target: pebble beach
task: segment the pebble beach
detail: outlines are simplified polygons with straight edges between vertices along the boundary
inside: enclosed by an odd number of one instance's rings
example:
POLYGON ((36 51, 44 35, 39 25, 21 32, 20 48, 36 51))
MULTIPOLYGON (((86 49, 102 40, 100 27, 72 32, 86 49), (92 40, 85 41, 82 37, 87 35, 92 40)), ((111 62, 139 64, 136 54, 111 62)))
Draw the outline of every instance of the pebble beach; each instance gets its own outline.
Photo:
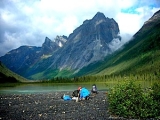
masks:
POLYGON ((60 97, 64 94, 72 96, 72 92, 63 91, 59 92, 48 93, 44 93, 26 94, 0 94, 0 119, 5 120, 105 120, 112 119, 109 114, 108 109, 107 95, 105 91, 101 91, 97 94, 91 94, 90 99, 88 100, 83 100, 76 102, 75 100, 65 101, 60 97))

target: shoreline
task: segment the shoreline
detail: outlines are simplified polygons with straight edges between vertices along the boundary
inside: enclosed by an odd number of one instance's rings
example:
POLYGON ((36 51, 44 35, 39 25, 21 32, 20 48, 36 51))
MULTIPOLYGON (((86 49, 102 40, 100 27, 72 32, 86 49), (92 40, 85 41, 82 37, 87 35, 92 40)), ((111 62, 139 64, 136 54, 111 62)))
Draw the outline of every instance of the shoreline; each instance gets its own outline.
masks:
POLYGON ((43 120, 83 120, 102 120, 111 119, 109 114, 108 111, 108 105, 107 96, 105 91, 99 91, 99 93, 95 95, 91 94, 90 99, 88 100, 84 100, 77 102, 74 100, 69 101, 65 101, 60 97, 64 94, 72 96, 72 91, 56 91, 54 92, 45 93, 17 94, 0 94, 0 119, 6 120, 10 119, 15 120, 23 119, 30 120, 42 119, 43 120))

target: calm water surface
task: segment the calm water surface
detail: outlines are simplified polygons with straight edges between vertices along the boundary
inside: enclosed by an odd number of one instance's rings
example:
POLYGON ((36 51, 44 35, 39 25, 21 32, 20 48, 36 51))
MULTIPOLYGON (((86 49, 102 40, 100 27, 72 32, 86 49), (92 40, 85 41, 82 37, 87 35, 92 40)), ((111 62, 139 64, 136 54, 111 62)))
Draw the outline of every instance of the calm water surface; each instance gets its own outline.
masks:
MULTIPOLYGON (((90 90, 91 90, 91 88, 94 83, 89 82, 91 83, 66 83, 60 84, 56 83, 56 84, 51 83, 35 84, 27 84, 17 85, 10 87, 0 87, 0 94, 20 94, 41 93, 49 92, 62 91, 72 91, 76 90, 79 86, 84 87, 90 90)), ((120 82, 118 81, 110 81, 106 82, 100 83, 95 83, 96 84, 99 91, 106 91, 110 88, 114 86, 120 82)), ((153 81, 139 81, 135 83, 140 84, 142 85, 140 86, 144 87, 142 88, 149 87, 153 84, 153 81)))

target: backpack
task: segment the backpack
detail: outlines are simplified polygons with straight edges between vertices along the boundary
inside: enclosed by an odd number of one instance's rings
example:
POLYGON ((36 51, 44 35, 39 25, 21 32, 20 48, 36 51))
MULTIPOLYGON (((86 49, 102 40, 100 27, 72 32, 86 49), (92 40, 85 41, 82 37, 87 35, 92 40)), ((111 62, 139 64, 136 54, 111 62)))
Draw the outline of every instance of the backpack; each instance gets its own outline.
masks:
POLYGON ((95 84, 93 85, 92 86, 92 91, 97 91, 97 88, 95 84))
POLYGON ((79 94, 79 90, 75 90, 72 94, 73 97, 78 97, 79 94))
POLYGON ((65 101, 73 100, 72 99, 69 95, 65 95, 65 94, 61 96, 61 100, 62 99, 65 101))
POLYGON ((91 92, 94 93, 98 93, 97 90, 97 88, 95 84, 93 84, 92 87, 91 92))
POLYGON ((72 100, 70 96, 68 95, 64 95, 66 96, 63 96, 64 101, 67 101, 72 100))

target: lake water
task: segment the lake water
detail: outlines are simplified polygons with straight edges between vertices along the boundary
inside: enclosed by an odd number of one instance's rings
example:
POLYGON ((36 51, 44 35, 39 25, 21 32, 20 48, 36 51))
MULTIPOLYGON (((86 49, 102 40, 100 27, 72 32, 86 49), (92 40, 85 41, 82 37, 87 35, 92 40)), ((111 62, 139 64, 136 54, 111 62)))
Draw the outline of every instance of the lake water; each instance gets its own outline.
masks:
MULTIPOLYGON (((76 84, 70 83, 60 83, 62 84, 55 83, 57 84, 49 83, 44 83, 42 84, 29 84, 17 85, 10 87, 0 87, 0 94, 7 93, 7 94, 9 93, 13 94, 12 93, 16 94, 21 93, 19 94, 32 93, 42 93, 47 92, 62 91, 72 91, 76 90, 79 86, 84 87, 90 90, 92 86, 93 83, 74 83, 76 84)), ((97 83, 98 90, 105 90, 103 91, 107 90, 106 84, 104 83, 97 83)))
MULTIPOLYGON (((62 84, 55 83, 57 84, 53 83, 49 83, 37 84, 25 84, 17 85, 10 87, 0 87, 0 94, 23 94, 40 93, 50 92, 61 91, 72 91, 76 90, 79 86, 87 88, 89 90, 91 90, 91 88, 94 83, 91 82, 89 83, 60 83, 62 84)), ((106 91, 110 88, 114 86, 120 82, 118 81, 110 81, 106 82, 100 83, 95 83, 96 84, 99 91, 106 91)), ((149 87, 153 84, 153 81, 139 81, 135 83, 140 84, 142 85, 140 86, 144 87, 142 88, 149 87)))

